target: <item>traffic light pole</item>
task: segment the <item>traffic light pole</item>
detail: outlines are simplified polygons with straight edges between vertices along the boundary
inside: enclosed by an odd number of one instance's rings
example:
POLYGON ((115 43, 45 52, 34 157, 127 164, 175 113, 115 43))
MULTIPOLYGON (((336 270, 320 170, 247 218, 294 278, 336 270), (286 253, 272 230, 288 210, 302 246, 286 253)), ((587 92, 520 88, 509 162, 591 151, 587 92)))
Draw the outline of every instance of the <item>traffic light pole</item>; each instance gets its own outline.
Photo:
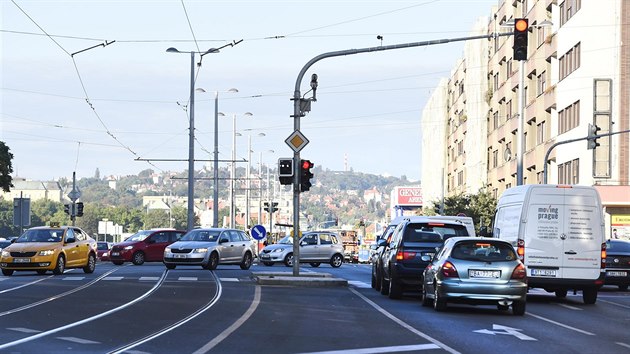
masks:
POLYGON ((557 146, 574 142, 579 141, 591 139, 596 139, 602 137, 610 136, 619 134, 630 133, 630 130, 626 130, 622 131, 614 132, 609 133, 599 134, 595 136, 590 136, 579 138, 571 139, 555 143, 549 147, 546 153, 544 158, 543 179, 543 184, 548 184, 547 173, 547 167, 549 156, 552 150, 557 146))
MULTIPOLYGON (((483 35, 445 39, 416 42, 382 46, 329 52, 321 54, 313 58, 304 65, 297 77, 293 96, 294 112, 292 116, 294 119, 294 131, 300 131, 300 118, 305 115, 305 110, 302 109, 302 103, 306 108, 308 99, 302 99, 300 89, 302 80, 308 69, 314 64, 319 61, 327 58, 365 53, 425 46, 480 39, 487 39, 513 35, 514 31, 505 33, 494 33, 483 35)), ((299 276, 299 205, 300 183, 300 150, 294 149, 293 166, 294 171, 293 184, 293 253, 294 257, 293 270, 293 276, 299 276)))

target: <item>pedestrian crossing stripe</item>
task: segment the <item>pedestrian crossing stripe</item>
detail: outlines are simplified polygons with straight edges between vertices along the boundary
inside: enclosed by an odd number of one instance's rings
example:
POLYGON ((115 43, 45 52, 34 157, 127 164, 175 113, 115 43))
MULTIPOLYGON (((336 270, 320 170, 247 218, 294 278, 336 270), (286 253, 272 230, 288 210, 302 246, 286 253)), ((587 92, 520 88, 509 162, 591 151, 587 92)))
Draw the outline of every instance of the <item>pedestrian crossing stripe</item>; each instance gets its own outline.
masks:
POLYGON ((371 285, 368 284, 362 281, 348 281, 348 284, 353 286, 357 288, 371 288, 371 285))

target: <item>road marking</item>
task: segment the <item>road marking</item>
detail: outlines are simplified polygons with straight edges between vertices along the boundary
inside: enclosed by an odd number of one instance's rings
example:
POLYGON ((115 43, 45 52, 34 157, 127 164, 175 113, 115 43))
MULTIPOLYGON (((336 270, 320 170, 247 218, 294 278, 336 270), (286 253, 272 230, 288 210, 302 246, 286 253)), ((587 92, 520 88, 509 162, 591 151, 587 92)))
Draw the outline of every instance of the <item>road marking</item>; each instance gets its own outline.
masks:
POLYGON ((416 329, 410 325, 399 319, 372 301, 353 288, 347 288, 352 292, 387 317, 409 331, 427 340, 450 353, 455 354, 459 354, 461 353, 443 343, 420 331, 416 329))
POLYGON ((624 308, 630 309, 630 306, 625 305, 605 300, 603 300, 599 299, 600 302, 604 302, 605 303, 610 304, 624 308))
POLYGON ((349 284, 357 288, 371 288, 371 285, 368 284, 362 281, 348 281, 348 285, 349 284))
POLYGON ((93 341, 85 339, 74 337, 57 337, 58 339, 75 343, 82 344, 100 344, 100 342, 93 341))
POLYGON ((231 334, 235 331, 242 325, 251 317, 258 306, 260 302, 261 294, 261 287, 256 285, 255 290, 254 299, 245 313, 236 321, 232 325, 226 329, 212 340, 199 349, 192 353, 195 354, 202 354, 207 352, 211 350, 231 334))
POLYGON ((119 276, 115 276, 110 277, 107 277, 102 280, 105 280, 118 281, 123 279, 125 277, 119 276))
POLYGON ((179 277, 178 280, 181 281, 196 281, 199 279, 196 277, 179 277))
POLYGON ((586 331, 558 322, 552 320, 538 315, 533 314, 529 312, 526 312, 527 315, 531 316, 550 323, 569 329, 583 334, 590 335, 594 335, 596 334, 586 331))
POLYGON ((493 324, 493 330, 484 329, 472 331, 477 333, 486 334, 496 335, 497 334, 512 335, 522 340, 536 341, 538 340, 534 338, 521 333, 522 329, 519 329, 501 325, 493 324))
POLYGON ((73 281, 82 280, 86 278, 84 277, 65 277, 61 280, 66 281, 66 280, 70 281, 73 281))
POLYGON ((8 330, 17 331, 15 332, 30 333, 39 333, 42 331, 26 328, 7 328, 8 330))
POLYGON ((160 279, 159 277, 140 277, 139 280, 142 281, 156 281, 160 279))
POLYGON ((237 278, 220 278, 221 281, 230 282, 239 282, 239 279, 237 278))
POLYGON ((434 344, 419 344, 417 345, 411 345, 397 346, 383 347, 371 348, 353 349, 347 350, 329 351, 302 353, 303 354, 345 354, 349 353, 356 354, 362 354, 385 353, 401 352, 412 351, 425 350, 440 349, 440 347, 434 344))
MULTIPOLYGON (((15 290, 31 285, 38 283, 47 279, 49 279, 54 276, 52 275, 49 276, 45 278, 39 279, 35 281, 24 284, 13 288, 7 289, 0 291, 0 294, 8 292, 15 290)), ((5 277, 4 279, 6 279, 5 277)))
POLYGON ((565 304, 560 303, 557 305, 573 310, 582 311, 583 309, 576 307, 565 304))
POLYGON ((616 342, 616 344, 627 348, 630 348, 630 344, 628 344, 620 342, 616 342))

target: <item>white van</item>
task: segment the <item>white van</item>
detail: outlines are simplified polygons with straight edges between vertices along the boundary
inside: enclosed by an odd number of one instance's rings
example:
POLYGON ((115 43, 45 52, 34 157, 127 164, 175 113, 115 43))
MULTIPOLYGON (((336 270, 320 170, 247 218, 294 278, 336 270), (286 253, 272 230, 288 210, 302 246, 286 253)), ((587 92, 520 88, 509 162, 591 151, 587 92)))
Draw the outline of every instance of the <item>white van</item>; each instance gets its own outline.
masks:
POLYGON ((599 194, 595 188, 588 186, 552 185, 523 185, 507 189, 501 196, 498 202, 494 221, 493 236, 511 242, 527 269, 528 284, 530 288, 542 288, 550 292, 555 292, 557 297, 565 297, 568 290, 582 290, 584 304, 592 304, 596 302, 598 289, 603 285, 605 274, 605 241, 603 211, 599 194))

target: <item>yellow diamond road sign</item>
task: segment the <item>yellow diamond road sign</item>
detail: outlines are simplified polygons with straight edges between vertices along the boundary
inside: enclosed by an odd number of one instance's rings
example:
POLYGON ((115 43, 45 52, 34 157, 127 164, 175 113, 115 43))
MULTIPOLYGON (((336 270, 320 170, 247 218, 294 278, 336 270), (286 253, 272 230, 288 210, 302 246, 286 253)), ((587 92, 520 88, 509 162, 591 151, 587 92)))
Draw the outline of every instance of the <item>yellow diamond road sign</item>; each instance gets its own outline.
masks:
POLYGON ((295 130, 285 141, 293 150, 294 152, 298 152, 302 150, 309 142, 309 141, 299 130, 295 130))

